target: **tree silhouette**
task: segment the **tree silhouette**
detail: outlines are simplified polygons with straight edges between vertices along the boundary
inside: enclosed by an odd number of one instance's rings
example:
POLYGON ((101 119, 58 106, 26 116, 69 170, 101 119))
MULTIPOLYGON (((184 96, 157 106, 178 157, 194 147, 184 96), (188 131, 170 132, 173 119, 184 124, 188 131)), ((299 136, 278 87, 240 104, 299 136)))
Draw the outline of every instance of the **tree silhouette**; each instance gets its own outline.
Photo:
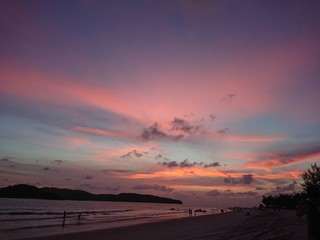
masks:
POLYGON ((271 195, 262 197, 262 203, 267 207, 277 208, 296 209, 297 204, 302 200, 312 196, 317 199, 320 195, 320 167, 315 163, 310 165, 312 167, 302 174, 302 178, 304 182, 301 185, 305 191, 296 193, 288 194, 280 194, 273 196, 271 195))
POLYGON ((318 165, 315 163, 313 164, 311 164, 311 169, 308 169, 302 176, 304 183, 301 184, 305 192, 309 192, 307 191, 311 188, 319 189, 317 190, 320 191, 320 166, 316 166, 318 165))

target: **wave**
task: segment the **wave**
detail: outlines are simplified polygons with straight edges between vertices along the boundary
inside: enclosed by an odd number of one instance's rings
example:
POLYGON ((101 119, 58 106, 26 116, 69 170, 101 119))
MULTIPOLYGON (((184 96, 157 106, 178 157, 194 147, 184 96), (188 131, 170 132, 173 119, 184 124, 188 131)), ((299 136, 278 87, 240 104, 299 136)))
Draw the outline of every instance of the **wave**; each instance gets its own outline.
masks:
MULTIPOLYGON (((59 211, 60 212, 53 212, 43 211, 45 212, 39 211, 14 211, 12 212, 0 212, 0 215, 63 215, 63 212, 59 211)), ((69 215, 73 215, 81 213, 84 214, 102 214, 106 215, 114 213, 119 213, 124 212, 135 211, 133 210, 110 210, 106 211, 71 211, 65 212, 69 215)))

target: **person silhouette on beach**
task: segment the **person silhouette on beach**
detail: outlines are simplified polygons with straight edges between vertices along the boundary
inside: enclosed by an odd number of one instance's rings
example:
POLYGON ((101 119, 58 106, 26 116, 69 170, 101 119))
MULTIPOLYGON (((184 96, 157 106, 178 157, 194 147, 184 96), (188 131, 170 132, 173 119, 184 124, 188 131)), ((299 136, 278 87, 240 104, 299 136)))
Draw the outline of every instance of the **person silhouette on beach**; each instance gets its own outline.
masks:
POLYGON ((64 211, 63 216, 62 227, 66 226, 65 225, 66 213, 66 212, 67 211, 64 211))
POLYGON ((308 227, 308 240, 320 240, 320 187, 315 186, 311 186, 307 189, 307 193, 308 199, 304 200, 303 200, 298 204, 297 209, 297 216, 300 217, 304 215, 308 216, 307 217, 308 227))
POLYGON ((81 211, 78 215, 78 224, 80 224, 80 220, 82 212, 81 214, 81 211))

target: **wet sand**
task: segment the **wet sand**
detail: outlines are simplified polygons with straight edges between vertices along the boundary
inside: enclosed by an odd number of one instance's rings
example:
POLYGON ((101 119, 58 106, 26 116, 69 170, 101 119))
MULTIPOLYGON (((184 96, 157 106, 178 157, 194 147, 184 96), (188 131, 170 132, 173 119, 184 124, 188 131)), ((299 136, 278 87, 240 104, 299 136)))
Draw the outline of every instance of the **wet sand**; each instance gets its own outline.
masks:
POLYGON ((249 216, 246 216, 245 212, 239 212, 216 215, 209 215, 179 219, 175 219, 161 222, 136 225, 110 229, 74 233, 37 238, 32 238, 39 240, 67 240, 71 239, 84 240, 163 240, 193 240, 197 239, 206 240, 294 240, 301 240, 306 239, 307 228, 305 216, 299 219, 295 214, 295 211, 282 210, 281 212, 276 212, 272 210, 251 210, 249 216))

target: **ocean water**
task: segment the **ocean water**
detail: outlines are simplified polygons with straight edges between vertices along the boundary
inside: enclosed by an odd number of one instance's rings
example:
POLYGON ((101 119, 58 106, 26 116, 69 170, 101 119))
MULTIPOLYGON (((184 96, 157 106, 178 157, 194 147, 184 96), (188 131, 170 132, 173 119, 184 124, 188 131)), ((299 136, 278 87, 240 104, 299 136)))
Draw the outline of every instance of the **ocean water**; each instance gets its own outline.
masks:
MULTIPOLYGON (((160 221, 166 219, 188 217, 188 207, 182 205, 176 204, 142 203, 122 202, 83 201, 64 201, 48 200, 26 199, 18 199, 0 198, 0 239, 4 240, 19 239, 30 237, 50 235, 106 228, 110 228, 122 226, 149 222, 160 221), (66 210, 66 217, 63 222, 63 214, 66 210), (79 212, 81 215, 79 219, 79 212)), ((206 213, 199 213, 202 214, 213 213, 208 209, 206 213)))

